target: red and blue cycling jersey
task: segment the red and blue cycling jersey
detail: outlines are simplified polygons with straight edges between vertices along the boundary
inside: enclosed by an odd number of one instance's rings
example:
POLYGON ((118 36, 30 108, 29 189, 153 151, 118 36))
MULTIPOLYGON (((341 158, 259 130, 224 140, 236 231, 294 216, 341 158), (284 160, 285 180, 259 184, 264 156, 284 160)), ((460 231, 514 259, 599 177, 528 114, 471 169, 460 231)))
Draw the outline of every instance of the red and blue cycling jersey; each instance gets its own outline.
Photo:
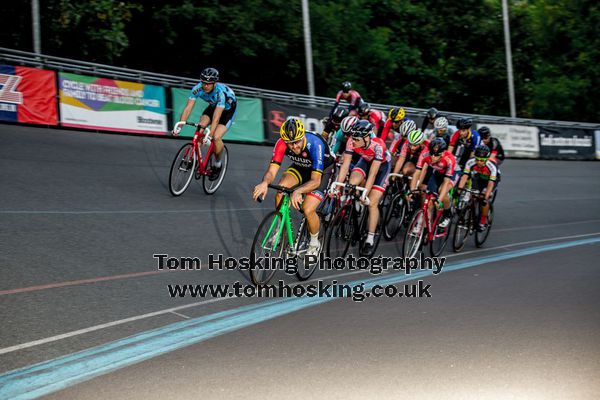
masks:
POLYGON ((428 151, 421 154, 417 163, 416 168, 419 170, 421 170, 425 164, 429 165, 436 173, 444 175, 447 177, 452 179, 455 171, 456 163, 456 159, 453 154, 446 150, 437 162, 433 163, 430 155, 428 151))
POLYGON ((214 89, 209 93, 205 93, 202 89, 202 83, 198 83, 192 90, 189 99, 192 100, 199 98, 209 103, 210 106, 217 107, 222 107, 226 110, 229 110, 233 104, 237 102, 235 94, 231 88, 222 83, 216 83, 214 89))
POLYGON ((474 151, 477 146, 481 143, 481 140, 478 132, 470 129, 468 134, 466 138, 460 138, 460 130, 457 130, 451 137, 450 141, 449 146, 453 146, 456 148, 457 144, 463 144, 464 146, 472 151, 474 151))
POLYGON ((329 147, 321 136, 311 132, 306 132, 305 137, 305 145, 300 154, 296 154, 288 148, 285 142, 280 138, 275 145, 271 162, 272 164, 281 165, 284 156, 288 156, 293 164, 302 168, 307 168, 323 174, 323 170, 333 162, 329 149, 329 147))
POLYGON ((377 161, 381 161, 383 164, 391 160, 389 152, 387 152, 385 144, 381 138, 371 138, 371 142, 369 146, 365 149, 358 147, 354 146, 353 140, 349 140, 347 141, 345 153, 348 154, 359 154, 361 158, 368 162, 377 161))

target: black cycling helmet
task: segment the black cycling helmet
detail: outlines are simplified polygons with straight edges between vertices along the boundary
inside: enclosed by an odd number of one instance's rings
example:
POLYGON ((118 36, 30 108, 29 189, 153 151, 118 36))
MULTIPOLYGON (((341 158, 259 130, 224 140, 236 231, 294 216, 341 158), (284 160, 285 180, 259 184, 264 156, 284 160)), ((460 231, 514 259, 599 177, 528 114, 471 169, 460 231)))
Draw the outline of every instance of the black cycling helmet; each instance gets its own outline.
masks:
POLYGON ((430 142, 428 149, 429 150, 429 154, 433 156, 438 156, 442 154, 446 149, 447 145, 445 141, 442 137, 438 137, 436 138, 430 142))
POLYGON ((438 111, 436 108, 432 107, 427 112, 427 114, 426 114, 429 119, 433 119, 436 118, 439 112, 438 111))
POLYGON ((484 144, 479 144, 475 149, 474 154, 476 158, 489 158, 491 152, 488 146, 484 144))
POLYGON ((477 130, 482 140, 486 140, 487 139, 491 136, 491 132, 489 128, 487 126, 483 126, 477 129, 477 130))
POLYGON ((353 138, 362 138, 366 136, 370 136, 373 131, 374 126, 373 125, 373 124, 366 120, 358 120, 352 127, 350 131, 353 138))
POLYGON ((468 129, 472 127, 473 121, 471 118, 462 118, 458 120, 457 124, 457 128, 460 129, 468 129))
POLYGON ((206 83, 213 83, 219 81, 219 71, 214 68, 209 68, 211 67, 207 68, 206 68, 201 72, 200 77, 201 82, 206 83))
POLYGON ((357 108, 358 114, 363 116, 369 114, 369 113, 371 110, 370 104, 366 102, 361 102, 357 108))
POLYGON ((344 93, 348 93, 351 88, 352 87, 350 82, 346 81, 345 80, 342 84, 342 90, 344 93))
POLYGON ((337 106, 334 110, 331 118, 333 122, 337 123, 341 123, 342 120, 349 115, 349 112, 347 108, 337 106))

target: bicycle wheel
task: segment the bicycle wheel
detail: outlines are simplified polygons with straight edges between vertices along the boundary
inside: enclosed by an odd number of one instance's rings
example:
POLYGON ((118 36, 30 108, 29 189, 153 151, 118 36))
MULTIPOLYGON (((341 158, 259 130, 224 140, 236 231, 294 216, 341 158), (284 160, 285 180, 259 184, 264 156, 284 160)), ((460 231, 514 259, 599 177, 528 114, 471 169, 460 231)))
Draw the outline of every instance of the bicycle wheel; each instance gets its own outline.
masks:
POLYGON ((394 196, 391 202, 391 204, 387 211, 387 215, 385 216, 383 233, 385 240, 393 240, 400 231, 406 216, 407 207, 406 200, 403 194, 399 193, 394 196))
POLYGON ((197 165, 197 156, 191 143, 187 143, 181 147, 173 161, 171 168, 169 179, 169 190, 173 196, 178 196, 184 193, 190 183, 197 165))
POLYGON ((432 257, 438 257, 443 251, 446 245, 449 238, 452 224, 452 218, 450 218, 450 221, 446 227, 440 227, 439 224, 443 218, 441 215, 436 222, 433 228, 434 232, 433 239, 430 243, 430 252, 432 257))
POLYGON ((334 218, 331 222, 327 231, 325 243, 326 253, 328 257, 345 257, 347 253, 354 234, 354 228, 352 220, 353 216, 353 207, 351 203, 342 207, 336 214, 334 218))
POLYGON ((221 154, 221 168, 219 169, 215 167, 216 160, 216 156, 214 152, 210 153, 210 158, 207 164, 207 173, 203 177, 203 188, 206 194, 210 195, 215 193, 219 188, 222 183, 226 173, 228 165, 228 151, 225 145, 221 154))
MULTIPOLYGON (((305 255, 309 245, 310 237, 306 218, 303 218, 299 228, 295 243, 294 244, 294 252, 297 262, 297 271, 296 275, 299 280, 302 281, 309 279, 315 271, 319 263, 314 261, 305 259, 305 255)), ((323 248, 324 244, 323 226, 322 225, 319 234, 319 240, 323 248)))
POLYGON ((418 210, 414 215, 409 225, 405 235, 403 246, 403 257, 415 257, 420 249, 425 232, 425 222, 423 210, 418 210))
MULTIPOLYGON (((285 257, 285 249, 288 243, 286 233, 284 221, 282 218, 282 214, 277 211, 272 211, 264 218, 254 236, 253 245, 250 256, 252 260, 257 260, 268 255, 271 257, 278 257, 282 259, 285 257)), ((269 282, 277 271, 275 269, 251 268, 250 275, 252 282, 256 285, 265 284, 269 282)))
POLYGON ((453 248, 454 252, 459 252, 463 249, 470 230, 471 218, 472 218, 470 206, 460 212, 459 216, 454 229, 453 242, 453 248))
POLYGON ((481 232, 477 230, 475 234, 475 241, 476 247, 480 247, 484 244, 488 237, 493 223, 493 204, 490 204, 490 207, 488 212, 487 221, 485 229, 481 232))
POLYGON ((361 231, 359 245, 359 255, 367 257, 372 257, 376 251, 382 235, 383 227, 383 213, 380 206, 379 213, 379 217, 375 232, 372 249, 369 254, 364 254, 364 246, 368 233, 368 226, 369 214, 368 207, 365 207, 361 220, 360 227, 361 231))

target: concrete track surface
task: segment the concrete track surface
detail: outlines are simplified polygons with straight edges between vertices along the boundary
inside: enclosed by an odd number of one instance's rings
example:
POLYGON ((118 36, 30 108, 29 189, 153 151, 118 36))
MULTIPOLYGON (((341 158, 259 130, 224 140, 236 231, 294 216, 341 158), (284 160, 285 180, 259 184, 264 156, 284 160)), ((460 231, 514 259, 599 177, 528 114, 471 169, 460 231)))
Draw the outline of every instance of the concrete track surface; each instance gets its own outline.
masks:
MULTIPOLYGON (((600 382, 600 163, 527 160, 509 160, 505 163, 493 230, 483 248, 475 249, 472 236, 461 254, 446 253, 446 264, 441 274, 390 271, 376 276, 363 271, 317 271, 309 283, 394 284, 398 287, 420 281, 429 286, 430 298, 368 298, 361 302, 348 298, 171 298, 167 285, 249 283, 246 274, 238 270, 221 270, 159 271, 154 255, 198 257, 205 263, 210 253, 236 257, 248 256, 256 227, 273 205, 273 192, 263 204, 253 202, 249 193, 267 168, 272 148, 228 143, 230 166, 222 187, 214 196, 206 196, 196 181, 181 198, 171 197, 167 185, 172 157, 185 141, 6 125, 0 127, 0 398, 115 399, 282 398, 555 399, 598 399, 600 382)), ((382 242, 377 252, 387 256, 400 256, 401 242, 382 242)), ((279 272, 275 279, 294 285, 297 278, 279 272)))

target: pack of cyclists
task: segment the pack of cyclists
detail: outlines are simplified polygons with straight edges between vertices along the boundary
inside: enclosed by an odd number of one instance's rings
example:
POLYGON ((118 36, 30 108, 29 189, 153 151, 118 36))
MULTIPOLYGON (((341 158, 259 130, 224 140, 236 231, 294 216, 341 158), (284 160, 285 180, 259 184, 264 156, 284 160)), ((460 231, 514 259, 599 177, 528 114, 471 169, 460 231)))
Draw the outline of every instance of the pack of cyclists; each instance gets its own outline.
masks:
MULTIPOLYGON (((409 190, 406 194, 407 201, 420 203, 424 198, 425 190, 437 194, 435 207, 441 211, 439 227, 447 227, 452 218, 452 202, 467 185, 481 193, 479 230, 485 229, 490 206, 495 197, 500 176, 499 166, 504 161, 504 152, 501 144, 488 127, 483 126, 475 131, 472 118, 459 118, 455 126, 434 107, 428 110, 419 129, 415 121, 407 117, 403 107, 392 107, 387 113, 372 108, 348 82, 343 82, 330 113, 323 121, 323 132, 307 132, 300 118, 290 117, 280 126, 280 138, 275 144, 272 158, 261 182, 256 185, 253 192, 254 200, 266 197, 269 184, 275 181, 279 169, 286 156, 292 163, 283 173, 277 185, 294 189, 290 199, 291 205, 305 214, 310 238, 307 255, 318 255, 324 245, 318 241, 322 225, 317 209, 326 196, 335 197, 340 195, 333 182, 345 183, 364 188, 359 200, 368 212, 367 234, 362 249, 363 256, 372 256, 375 250, 373 245, 377 227, 383 217, 380 207, 390 181, 403 178, 409 190)), ((222 146, 221 140, 234 119, 237 101, 234 92, 227 86, 218 82, 219 76, 215 68, 206 68, 201 75, 201 82, 193 88, 188 102, 179 121, 186 121, 197 98, 202 98, 209 103, 200 120, 200 126, 217 125, 212 137, 222 146)), ((218 156, 220 148, 216 146, 218 156)))

